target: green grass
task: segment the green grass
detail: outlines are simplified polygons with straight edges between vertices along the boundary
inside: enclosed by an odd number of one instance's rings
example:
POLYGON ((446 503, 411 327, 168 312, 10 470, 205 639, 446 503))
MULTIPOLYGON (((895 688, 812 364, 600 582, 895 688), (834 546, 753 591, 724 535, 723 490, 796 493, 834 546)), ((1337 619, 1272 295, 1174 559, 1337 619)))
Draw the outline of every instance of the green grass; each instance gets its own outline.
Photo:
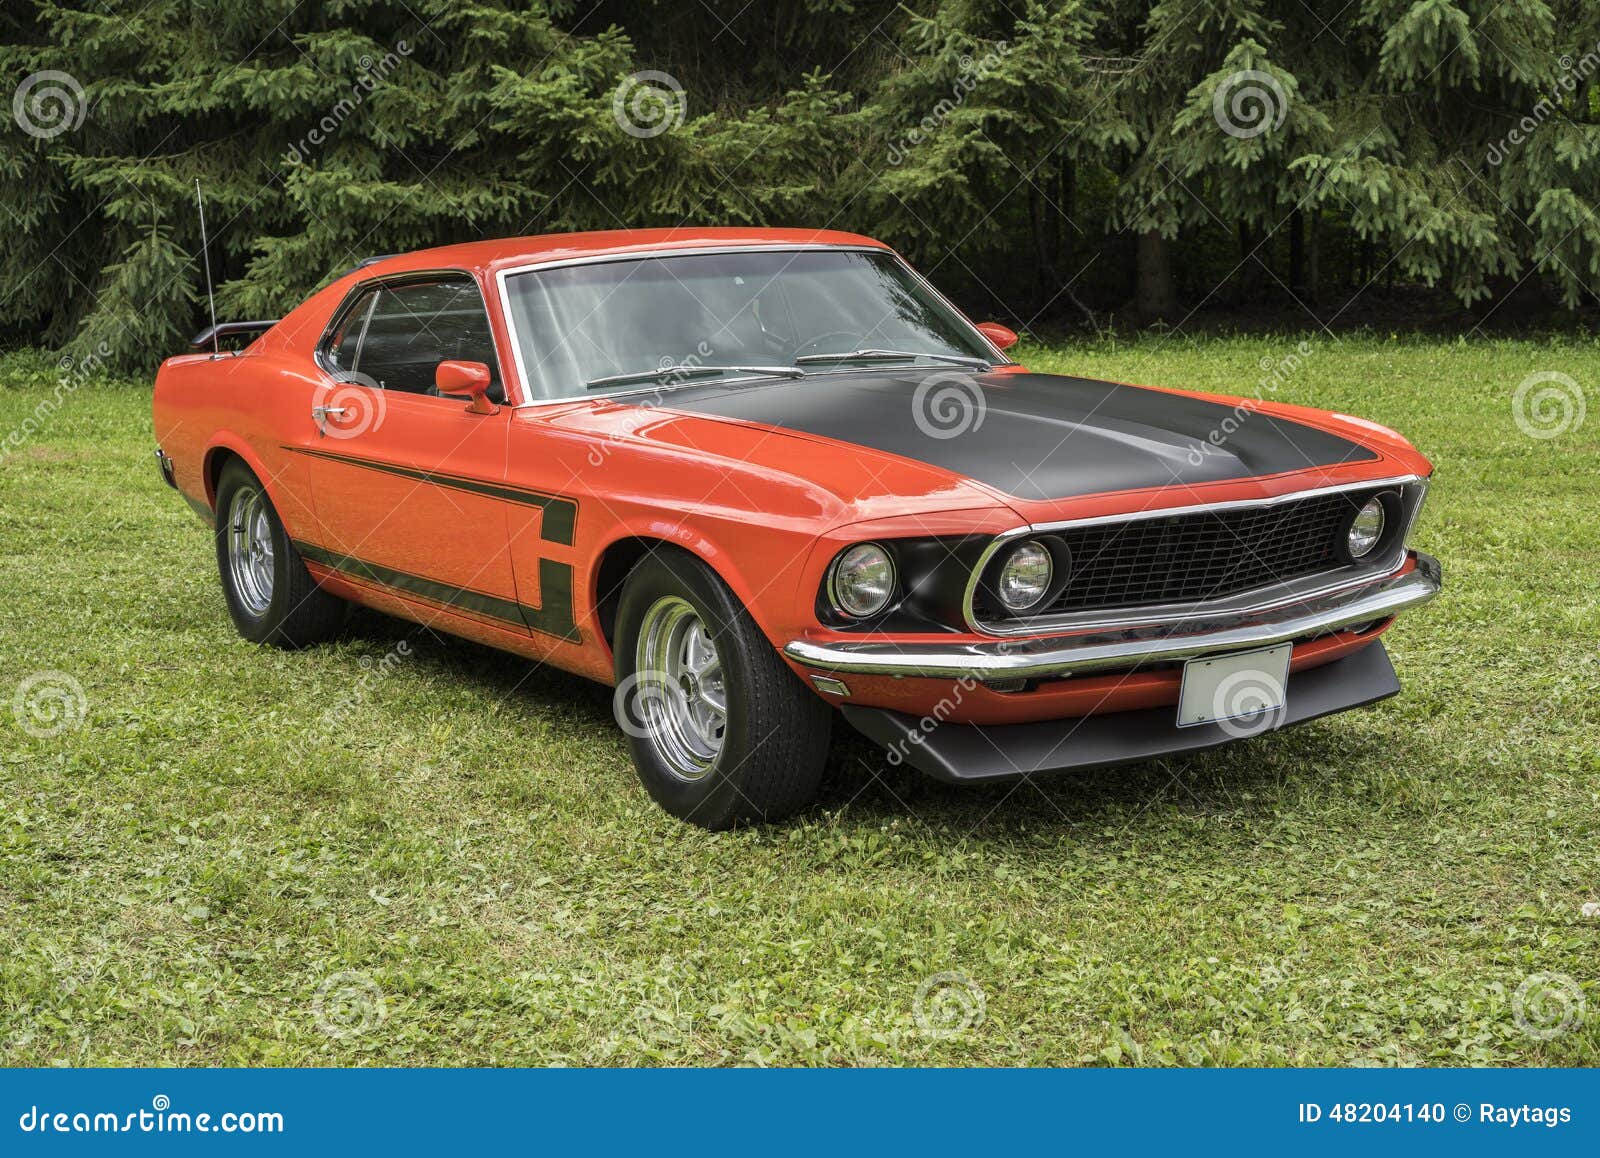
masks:
MULTIPOLYGON (((154 473, 147 390, 136 384, 84 386, 0 467, 0 1059, 9 1064, 1332 1064, 1595 1063, 1600 1060, 1600 921, 1579 914, 1600 892, 1600 412, 1556 439, 1531 439, 1512 422, 1512 391, 1534 370, 1571 374, 1600 411, 1600 345, 1567 341, 1468 343, 1312 338, 1313 349, 1275 396, 1363 415, 1405 431, 1439 466, 1417 543, 1443 558, 1448 592, 1388 637, 1406 689, 1397 700, 1209 754, 1007 788, 953 790, 894 767, 841 729, 821 804, 788 825, 714 836, 668 819, 641 791, 600 687, 367 612, 334 645, 292 655, 241 642, 224 614, 208 534, 154 473), (25 733, 9 701, 27 675, 67 672, 88 700, 83 726, 52 738, 25 733), (1561 975, 1582 986, 1587 1012, 1547 1041, 1518 1028, 1512 996, 1530 975, 1561 975), (983 992, 984 1018, 950 1037, 924 1031, 913 1014, 920 984, 954 972, 983 992), (380 990, 385 1018, 328 1034, 313 1011, 319 985, 347 971, 380 990), (376 665, 405 640, 412 653, 381 678, 376 665)), ((1024 352, 1033 367, 1246 393, 1299 339, 1110 342, 1024 352)), ((20 356, 0 363, 0 438, 32 416, 56 383, 53 362, 20 356)))

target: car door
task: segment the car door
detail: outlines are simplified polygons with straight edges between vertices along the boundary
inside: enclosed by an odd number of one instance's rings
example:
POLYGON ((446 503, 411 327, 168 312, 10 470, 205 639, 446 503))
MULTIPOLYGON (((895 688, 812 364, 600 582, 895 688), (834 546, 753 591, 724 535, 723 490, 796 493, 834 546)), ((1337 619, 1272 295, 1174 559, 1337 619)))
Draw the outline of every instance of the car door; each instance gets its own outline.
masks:
POLYGON ((491 401, 504 402, 502 381, 480 290, 470 274, 447 272, 407 276, 358 287, 335 315, 317 355, 326 381, 306 419, 307 434, 298 450, 309 459, 314 504, 324 540, 302 554, 351 578, 457 614, 526 632, 511 564, 504 493, 510 411, 502 406, 490 414, 471 412, 462 398, 440 397, 434 387, 435 367, 446 358, 485 362, 492 373, 491 401))

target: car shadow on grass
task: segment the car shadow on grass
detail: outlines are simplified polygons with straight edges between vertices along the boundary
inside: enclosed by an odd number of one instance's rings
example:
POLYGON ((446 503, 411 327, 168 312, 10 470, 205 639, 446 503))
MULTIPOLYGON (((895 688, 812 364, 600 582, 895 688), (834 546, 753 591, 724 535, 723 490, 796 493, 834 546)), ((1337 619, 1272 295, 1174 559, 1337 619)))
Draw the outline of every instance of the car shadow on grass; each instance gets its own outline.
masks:
POLYGON ((1143 825, 1167 825, 1175 814, 1191 821, 1268 816, 1360 791, 1359 767, 1381 759, 1382 748, 1376 737, 1342 735, 1337 721, 1317 721, 1285 732, 1253 738, 1206 752, 1112 766, 1038 775, 985 785, 953 785, 938 781, 904 765, 891 765, 886 753, 839 721, 818 808, 852 816, 859 825, 874 827, 900 816, 935 827, 996 837, 1026 829, 1134 830, 1143 825))
MULTIPOLYGON (((887 753, 835 716, 830 754, 816 803, 802 814, 799 821, 869 829, 897 819, 953 832, 997 837, 1024 829, 1135 829, 1142 824, 1167 824, 1175 814, 1191 819, 1269 815, 1295 800, 1347 796, 1360 790, 1363 767, 1381 764, 1384 748, 1370 730, 1350 728, 1335 717, 1195 754, 983 785, 951 785, 933 779, 904 764, 892 764, 887 753)), ((615 747, 616 788, 638 789, 623 737, 612 713, 612 689, 567 672, 360 607, 351 613, 345 636, 388 648, 409 640, 410 660, 458 684, 475 684, 505 723, 540 730, 548 743, 615 747)))

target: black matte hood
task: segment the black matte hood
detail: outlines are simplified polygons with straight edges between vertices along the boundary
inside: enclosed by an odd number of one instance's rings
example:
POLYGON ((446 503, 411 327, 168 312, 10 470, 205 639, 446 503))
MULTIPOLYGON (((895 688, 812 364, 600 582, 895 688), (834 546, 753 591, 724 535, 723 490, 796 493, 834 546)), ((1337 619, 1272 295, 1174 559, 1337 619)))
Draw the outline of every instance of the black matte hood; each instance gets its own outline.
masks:
POLYGON ((1249 478, 1380 457, 1363 445, 1305 424, 1188 395, 1075 377, 1024 373, 967 374, 949 369, 821 373, 803 380, 750 384, 708 384, 676 388, 660 404, 673 410, 765 424, 891 453, 944 469, 1025 501, 1050 501, 1098 493, 1249 478))

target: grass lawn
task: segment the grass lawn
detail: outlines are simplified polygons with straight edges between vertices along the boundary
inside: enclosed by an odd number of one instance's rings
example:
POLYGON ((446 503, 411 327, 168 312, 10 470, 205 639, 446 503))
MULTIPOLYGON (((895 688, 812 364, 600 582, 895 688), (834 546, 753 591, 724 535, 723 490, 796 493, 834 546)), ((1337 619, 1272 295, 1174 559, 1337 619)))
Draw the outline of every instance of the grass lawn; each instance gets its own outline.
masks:
MULTIPOLYGON (((209 534, 155 473, 145 384, 84 385, 0 466, 0 1061, 13 1065, 80 1064, 1595 1064, 1600 1061, 1600 920, 1579 912, 1600 888, 1600 345, 1570 340, 1472 342, 1314 337, 1273 396, 1362 415, 1405 431, 1439 467, 1416 543, 1443 558, 1448 591, 1388 636, 1406 691, 1390 702, 1205 755, 1011 787, 950 789, 894 767, 840 726, 822 804, 791 824, 714 836, 667 818, 637 785, 603 688, 367 612, 334 645, 294 655, 237 639, 222 605, 209 534), (1562 371, 1588 389, 1588 421, 1552 439, 1530 438, 1513 421, 1512 392, 1534 371, 1562 371), (23 730, 11 704, 20 683, 43 671, 77 680, 88 704, 80 725, 50 737, 23 730)), ((1300 338, 1106 342, 1024 352, 1032 367, 1249 393, 1300 338)), ((0 440, 35 415, 58 381, 53 360, 17 355, 0 362, 0 440)))

